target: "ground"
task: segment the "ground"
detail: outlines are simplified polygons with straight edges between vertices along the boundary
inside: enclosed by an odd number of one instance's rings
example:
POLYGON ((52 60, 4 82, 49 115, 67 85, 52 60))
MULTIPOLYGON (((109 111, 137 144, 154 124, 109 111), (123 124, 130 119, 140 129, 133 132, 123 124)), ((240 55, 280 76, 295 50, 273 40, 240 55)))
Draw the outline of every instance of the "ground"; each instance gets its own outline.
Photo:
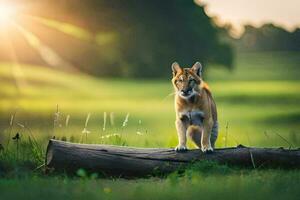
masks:
MULTIPOLYGON (((254 199, 258 194, 261 198, 288 199, 295 199, 299 196, 300 174, 299 170, 293 171, 250 169, 232 169, 225 166, 212 166, 213 171, 206 171, 201 168, 191 169, 181 175, 173 174, 168 177, 130 180, 102 178, 94 179, 87 174, 80 178, 57 175, 43 176, 37 167, 43 162, 45 148, 49 138, 65 139, 69 141, 151 147, 175 147, 177 143, 172 88, 170 80, 145 80, 99 79, 77 72, 64 72, 60 70, 37 66, 2 63, 0 69, 0 142, 4 148, 1 154, 0 183, 1 198, 6 199, 14 197, 39 198, 43 197, 71 199, 84 197, 97 198, 104 195, 107 199, 124 198, 144 198, 153 199, 157 195, 162 199, 170 198, 174 199, 191 198, 227 198, 254 199), (20 141, 10 139, 17 133, 21 134, 20 141)), ((227 71, 211 64, 206 66, 206 77, 217 103, 219 114, 220 131, 216 147, 235 146, 240 143, 247 146, 286 147, 299 147, 300 109, 300 69, 300 52, 266 52, 264 53, 238 53, 235 71, 227 71)))

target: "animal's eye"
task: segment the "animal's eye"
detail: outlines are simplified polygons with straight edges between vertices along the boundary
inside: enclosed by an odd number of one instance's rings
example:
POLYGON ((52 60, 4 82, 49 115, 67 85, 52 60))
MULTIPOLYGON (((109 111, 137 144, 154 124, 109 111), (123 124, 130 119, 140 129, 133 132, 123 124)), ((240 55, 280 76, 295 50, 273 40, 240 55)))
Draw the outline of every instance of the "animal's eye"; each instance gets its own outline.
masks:
POLYGON ((183 82, 183 78, 181 76, 177 81, 181 83, 183 82))

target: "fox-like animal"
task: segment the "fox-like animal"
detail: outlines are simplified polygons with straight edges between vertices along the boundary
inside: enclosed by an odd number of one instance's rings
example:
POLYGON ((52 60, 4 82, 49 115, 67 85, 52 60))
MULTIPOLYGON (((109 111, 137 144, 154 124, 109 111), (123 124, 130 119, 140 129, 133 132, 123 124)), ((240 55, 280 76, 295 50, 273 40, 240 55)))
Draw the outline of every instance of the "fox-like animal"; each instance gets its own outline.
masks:
POLYGON ((176 122, 175 122, 178 135, 178 139, 179 143, 175 149, 177 151, 187 151, 186 141, 187 143, 187 135, 194 143, 194 144, 204 152, 212 152, 218 135, 217 108, 208 85, 202 80, 202 65, 198 61, 190 68, 181 68, 176 61, 172 65, 173 76, 172 81, 175 91, 175 100, 176 122))

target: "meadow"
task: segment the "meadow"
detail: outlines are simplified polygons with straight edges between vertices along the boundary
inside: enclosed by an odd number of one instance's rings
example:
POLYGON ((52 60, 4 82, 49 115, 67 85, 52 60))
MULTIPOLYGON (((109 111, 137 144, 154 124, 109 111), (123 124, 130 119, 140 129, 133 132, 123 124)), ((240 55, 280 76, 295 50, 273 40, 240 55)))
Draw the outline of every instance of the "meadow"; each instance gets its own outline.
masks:
MULTIPOLYGON (((43 158, 48 139, 53 138, 76 142, 112 144, 147 147, 176 147, 177 137, 174 123, 175 117, 173 101, 173 90, 170 80, 120 79, 100 79, 78 72, 68 72, 58 69, 9 63, 0 63, 0 142, 3 147, 0 156, 0 184, 1 198, 6 199, 13 197, 42 198, 52 199, 57 198, 71 199, 84 197, 94 199, 101 197, 112 199, 120 197, 126 199, 138 198, 153 199, 181 199, 187 197, 192 199, 201 198, 206 199, 222 197, 226 198, 253 199, 256 194, 264 198, 287 199, 295 199, 299 196, 300 178, 299 171, 235 169, 225 166, 218 166, 210 163, 190 168, 182 176, 175 173, 163 178, 155 177, 144 179, 131 180, 102 178, 96 179, 85 174, 78 178, 61 175, 45 176, 38 167, 43 164, 43 158), (12 140, 16 133, 20 134, 20 139, 12 140)), ((299 132, 300 124, 300 69, 300 52, 274 52, 254 53, 239 53, 235 62, 236 67, 232 72, 210 64, 204 66, 207 70, 204 78, 209 84, 218 106, 220 129, 216 147, 234 146, 241 144, 248 146, 298 148, 300 144, 299 132)))

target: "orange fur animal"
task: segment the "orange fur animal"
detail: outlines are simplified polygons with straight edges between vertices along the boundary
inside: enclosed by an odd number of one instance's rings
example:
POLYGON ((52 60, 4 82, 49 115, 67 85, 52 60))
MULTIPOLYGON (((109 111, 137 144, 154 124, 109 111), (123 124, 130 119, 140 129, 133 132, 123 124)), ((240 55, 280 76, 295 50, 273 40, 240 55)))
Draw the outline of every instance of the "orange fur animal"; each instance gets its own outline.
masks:
POLYGON ((202 80, 202 66, 198 61, 190 68, 181 68, 178 63, 174 62, 172 65, 173 76, 172 81, 175 91, 175 100, 176 122, 176 128, 177 130, 179 143, 175 149, 177 151, 183 151, 187 150, 186 143, 188 135, 194 144, 204 152, 212 152, 217 138, 218 132, 217 111, 215 103, 208 85, 202 80))

